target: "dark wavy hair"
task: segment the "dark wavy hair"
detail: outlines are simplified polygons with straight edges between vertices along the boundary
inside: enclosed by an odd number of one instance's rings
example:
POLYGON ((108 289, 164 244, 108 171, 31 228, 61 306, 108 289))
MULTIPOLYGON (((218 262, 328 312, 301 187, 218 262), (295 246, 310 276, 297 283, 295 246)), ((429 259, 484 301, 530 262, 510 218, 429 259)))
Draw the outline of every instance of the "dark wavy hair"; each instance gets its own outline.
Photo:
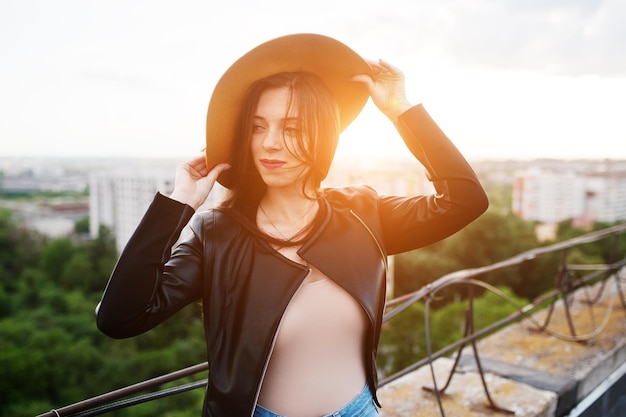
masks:
POLYGON ((259 203, 266 190, 266 186, 256 168, 251 153, 251 139, 253 131, 253 121, 259 100, 264 91, 288 87, 290 93, 290 100, 286 116, 295 108, 300 128, 293 145, 288 150, 308 168, 304 171, 303 192, 315 190, 315 194, 311 198, 317 198, 321 181, 326 177, 335 153, 340 133, 339 111, 335 98, 319 77, 309 72, 282 72, 260 79, 250 86, 244 99, 237 126, 236 138, 231 157, 231 168, 229 173, 235 181, 220 208, 233 210, 253 221, 259 203))

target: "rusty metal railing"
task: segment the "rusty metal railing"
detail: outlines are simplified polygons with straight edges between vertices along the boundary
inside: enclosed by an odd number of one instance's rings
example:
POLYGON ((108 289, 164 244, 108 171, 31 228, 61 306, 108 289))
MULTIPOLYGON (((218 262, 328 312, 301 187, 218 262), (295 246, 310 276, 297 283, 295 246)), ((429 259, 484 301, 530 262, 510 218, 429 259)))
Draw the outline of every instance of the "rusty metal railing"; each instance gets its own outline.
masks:
MULTIPOLYGON (((601 282, 599 293, 592 297, 588 297, 587 303, 591 305, 598 300, 610 280, 615 280, 622 308, 626 309, 626 302, 619 280, 619 271, 626 266, 626 258, 617 260, 619 239, 626 235, 626 223, 550 245, 530 250, 491 265, 458 271, 446 275, 412 293, 388 301, 384 321, 389 321, 416 302, 425 302, 425 335, 427 346, 427 357, 380 381, 382 387, 419 368, 429 365, 433 374, 434 387, 429 390, 436 394, 441 414, 445 417, 440 395, 447 389, 458 365, 461 352, 465 346, 471 345, 488 403, 492 409, 509 414, 513 412, 498 406, 490 395, 481 364, 476 341, 514 322, 524 319, 534 321, 531 314, 539 308, 547 306, 547 314, 544 323, 535 323, 536 329, 558 338, 570 341, 583 341, 593 339, 606 325, 605 319, 588 334, 579 334, 569 311, 569 294, 592 283, 601 282), (561 261, 555 279, 555 288, 524 306, 515 306, 517 311, 511 315, 479 330, 474 329, 473 288, 480 287, 493 292, 514 305, 513 301, 498 289, 476 278, 486 273, 521 264, 551 253, 561 253, 561 261), (468 285, 468 308, 466 315, 464 336, 460 340, 432 353, 428 318, 430 303, 442 289, 459 284, 468 285), (610 263, 597 265, 568 265, 566 261, 568 250, 577 246, 602 240, 613 238, 610 263), (436 359, 450 355, 457 352, 454 364, 444 385, 440 390, 437 386, 432 365, 436 359), (570 334, 558 334, 548 329, 555 303, 560 300, 564 303, 570 334), (580 272, 584 272, 583 276, 576 276, 580 272)), ((79 417, 96 416, 138 404, 206 386, 208 380, 204 379, 141 395, 139 393, 159 388, 165 384, 201 373, 206 374, 209 366, 206 362, 76 403, 46 412, 36 417, 79 417)))
POLYGON ((569 296, 575 291, 592 283, 601 282, 600 290, 596 296, 586 300, 590 308, 598 301, 610 278, 616 283, 622 308, 626 309, 626 304, 619 280, 618 272, 626 265, 626 258, 617 261, 619 238, 626 234, 626 223, 551 245, 534 249, 488 266, 458 271, 446 275, 419 290, 390 301, 387 306, 392 310, 386 313, 384 320, 388 321, 415 303, 424 300, 426 305, 425 316, 425 333, 428 356, 383 380, 379 383, 383 386, 426 365, 430 366, 434 387, 424 389, 435 393, 441 415, 445 417, 440 395, 447 389, 457 368, 463 348, 469 344, 471 347, 489 407, 495 411, 507 414, 514 413, 497 405, 490 395, 481 363, 476 341, 485 336, 521 319, 533 321, 537 330, 563 340, 578 342, 590 340, 599 334, 607 323, 608 314, 602 322, 589 333, 582 335, 578 334, 571 316, 569 296), (547 254, 561 252, 561 261, 556 276, 554 289, 534 300, 526 306, 518 306, 507 296, 496 288, 475 278, 481 275, 500 269, 522 264, 547 254), (442 289, 458 284, 468 284, 468 307, 463 338, 432 354, 428 318, 430 303, 442 289), (484 288, 500 296, 516 308, 517 312, 477 331, 474 330, 473 290, 476 286, 484 288), (567 250, 580 245, 600 241, 609 238, 613 238, 610 263, 598 265, 567 265, 567 250), (451 354, 457 350, 456 358, 443 388, 439 389, 434 375, 433 362, 437 359, 451 354), (570 334, 560 334, 548 329, 554 307, 558 300, 563 301, 570 334), (548 302, 548 313, 543 324, 535 322, 530 314, 548 302), (573 271, 583 271, 588 272, 580 277, 574 276, 573 271))

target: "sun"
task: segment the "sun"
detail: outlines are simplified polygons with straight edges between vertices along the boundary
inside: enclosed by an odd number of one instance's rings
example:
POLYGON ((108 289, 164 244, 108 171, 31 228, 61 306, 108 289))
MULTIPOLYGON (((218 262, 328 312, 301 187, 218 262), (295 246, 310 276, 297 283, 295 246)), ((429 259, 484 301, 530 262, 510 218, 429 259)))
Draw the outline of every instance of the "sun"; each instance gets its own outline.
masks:
POLYGON ((409 152, 404 145, 399 135, 392 122, 383 115, 370 100, 369 100, 360 114, 354 122, 341 134, 336 153, 336 157, 340 159, 369 159, 401 157, 409 152))

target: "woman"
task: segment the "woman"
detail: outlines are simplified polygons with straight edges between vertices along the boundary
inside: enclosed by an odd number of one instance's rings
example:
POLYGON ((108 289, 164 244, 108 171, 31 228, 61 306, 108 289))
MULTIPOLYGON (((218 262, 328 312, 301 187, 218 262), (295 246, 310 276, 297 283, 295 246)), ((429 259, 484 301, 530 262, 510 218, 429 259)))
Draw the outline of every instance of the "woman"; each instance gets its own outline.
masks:
POLYGON ((158 194, 124 250, 106 288, 97 313, 98 327, 106 334, 119 338, 134 336, 153 327, 193 301, 202 300, 209 367, 209 378, 203 416, 375 416, 377 412, 375 359, 385 299, 386 256, 427 245, 453 234, 480 215, 488 207, 486 196, 470 166, 422 107, 410 104, 405 95, 403 73, 385 61, 367 62, 337 40, 318 35, 303 34, 274 39, 253 49, 229 68, 214 89, 207 116, 207 154, 178 166, 174 190, 169 198, 158 194), (369 97, 395 125, 410 151, 422 162, 437 191, 432 196, 384 197, 367 187, 319 189, 331 163, 340 133, 358 114, 369 97), (228 197, 218 208, 193 215, 206 199, 217 180, 230 190, 228 197), (189 235, 178 237, 191 218, 189 235))

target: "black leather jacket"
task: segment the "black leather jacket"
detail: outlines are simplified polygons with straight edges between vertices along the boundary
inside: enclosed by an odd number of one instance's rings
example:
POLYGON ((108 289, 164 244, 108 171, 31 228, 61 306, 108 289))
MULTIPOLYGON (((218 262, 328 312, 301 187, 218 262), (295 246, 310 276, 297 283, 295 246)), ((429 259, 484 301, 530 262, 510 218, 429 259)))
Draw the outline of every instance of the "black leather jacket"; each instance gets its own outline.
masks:
MULTIPOLYGON (((158 194, 120 257, 97 310, 97 326, 110 337, 121 338, 133 336, 150 329, 190 303, 202 299, 209 368, 209 378, 203 416, 222 417, 252 416, 283 312, 294 294, 309 272, 308 268, 285 258, 224 211, 211 210, 194 215, 192 208, 158 194), (171 250, 188 221, 191 231, 171 250)), ((375 395, 377 383, 375 361, 385 301, 386 256, 428 245, 454 233, 479 216, 488 206, 487 198, 473 171, 458 151, 430 118, 422 106, 416 106, 401 116, 396 125, 410 150, 424 165, 437 193, 432 195, 409 197, 384 197, 367 187, 332 188, 322 191, 324 220, 298 252, 301 257, 333 279, 359 301, 369 319, 365 364, 370 388, 375 395)))

